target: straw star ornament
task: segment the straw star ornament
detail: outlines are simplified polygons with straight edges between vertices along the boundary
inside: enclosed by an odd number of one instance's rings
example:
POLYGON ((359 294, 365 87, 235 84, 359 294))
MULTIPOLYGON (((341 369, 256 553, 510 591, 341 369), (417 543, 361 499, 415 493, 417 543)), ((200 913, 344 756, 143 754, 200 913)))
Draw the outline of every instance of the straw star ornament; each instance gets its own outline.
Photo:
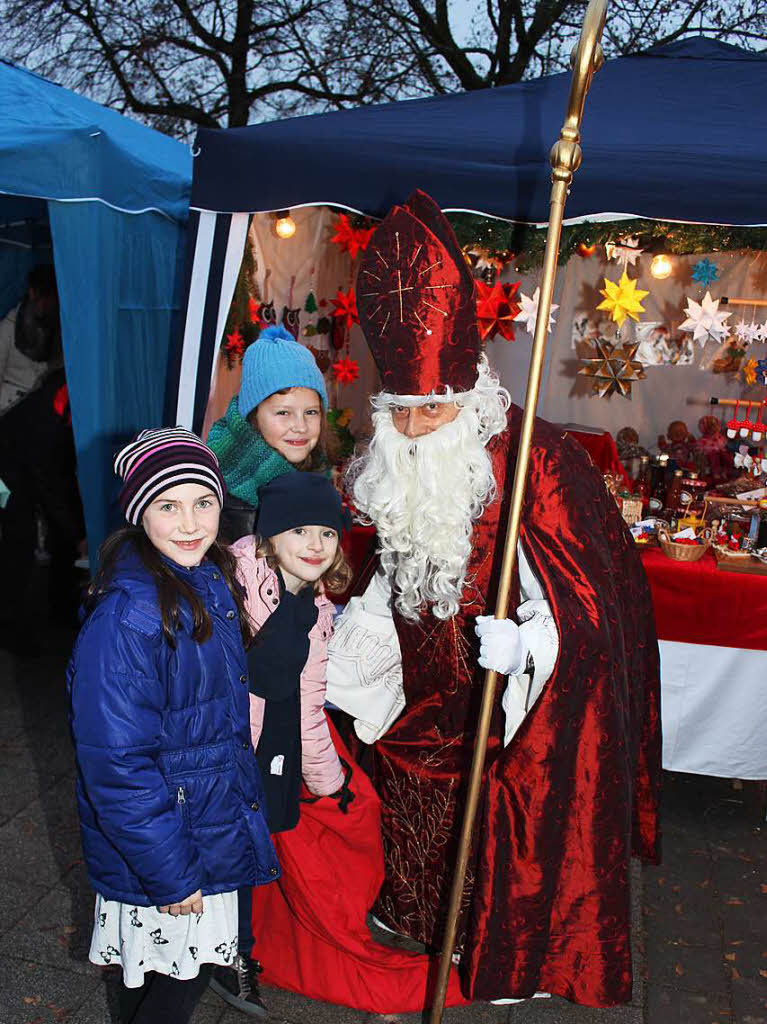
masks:
POLYGON ((619 345, 599 338, 594 340, 592 354, 582 360, 586 364, 578 370, 578 374, 592 378, 592 391, 600 397, 605 397, 615 392, 625 397, 631 397, 632 383, 646 377, 642 364, 634 359, 639 343, 619 345))
POLYGON ((597 310, 605 310, 609 312, 612 319, 621 327, 628 316, 635 321, 639 321, 639 314, 645 311, 640 301, 650 293, 636 287, 636 280, 630 279, 625 270, 617 283, 605 277, 605 288, 599 291, 604 297, 603 301, 597 306, 597 310))

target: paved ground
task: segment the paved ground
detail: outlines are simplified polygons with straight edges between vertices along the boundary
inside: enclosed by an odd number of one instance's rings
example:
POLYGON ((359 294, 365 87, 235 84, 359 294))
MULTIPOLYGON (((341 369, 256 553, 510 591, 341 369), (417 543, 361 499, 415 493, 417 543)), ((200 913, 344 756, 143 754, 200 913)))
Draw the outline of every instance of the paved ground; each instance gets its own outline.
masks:
MULTIPOLYGON (((635 872, 635 995, 631 1005, 611 1010, 589 1010, 558 999, 529 1001, 509 1008, 478 1004, 444 1014, 447 1024, 767 1024, 767 854, 761 822, 760 792, 753 784, 736 791, 729 782, 685 776, 668 776, 664 811, 665 857, 663 868, 635 872)), ((55 631, 48 636, 48 652, 34 659, 18 659, 0 650, 0 1024, 47 1024, 52 1021, 91 1024, 115 1023, 115 973, 87 963, 93 901, 82 867, 73 795, 74 765, 67 731, 63 671, 71 635, 55 631)), ((366 1024, 385 1019, 269 989, 264 993, 274 1021, 289 1024, 366 1024)), ((244 1024, 245 1019, 210 993, 195 1014, 194 1024, 244 1024)), ((421 1015, 384 1018, 420 1024, 421 1015)))

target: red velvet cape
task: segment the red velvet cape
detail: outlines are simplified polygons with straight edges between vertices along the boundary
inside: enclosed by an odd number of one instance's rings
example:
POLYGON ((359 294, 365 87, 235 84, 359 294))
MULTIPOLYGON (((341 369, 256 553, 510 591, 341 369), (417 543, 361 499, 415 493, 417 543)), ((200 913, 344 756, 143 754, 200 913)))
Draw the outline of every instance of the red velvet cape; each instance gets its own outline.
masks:
MULTIPOLYGON (((634 544, 600 475, 580 445, 540 419, 534 434, 522 529, 524 548, 554 610, 561 646, 554 673, 508 747, 503 748, 503 716, 499 688, 460 929, 462 990, 470 999, 521 998, 543 990, 589 1006, 610 1006, 631 999, 629 861, 632 852, 656 862, 659 848, 658 802, 661 761, 658 652, 649 588, 634 544)), ((416 624, 395 616, 402 651, 406 709, 376 747, 376 786, 381 797, 386 877, 376 911, 390 927, 439 948, 473 744, 483 672, 478 668, 474 616, 494 608, 521 417, 513 407, 507 431, 489 444, 500 494, 475 527, 465 600, 456 618, 440 622, 427 611, 416 624)))

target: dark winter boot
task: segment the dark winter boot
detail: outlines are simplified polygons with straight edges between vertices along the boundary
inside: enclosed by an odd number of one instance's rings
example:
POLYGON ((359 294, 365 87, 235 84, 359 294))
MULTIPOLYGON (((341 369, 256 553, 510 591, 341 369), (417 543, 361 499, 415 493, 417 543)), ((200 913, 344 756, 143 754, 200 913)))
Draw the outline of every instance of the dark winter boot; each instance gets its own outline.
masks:
POLYGON ((268 1012, 260 996, 258 975, 264 970, 259 962, 244 954, 238 954, 232 967, 214 966, 210 987, 226 1001, 239 1010, 251 1016, 263 1018, 268 1017, 268 1012))

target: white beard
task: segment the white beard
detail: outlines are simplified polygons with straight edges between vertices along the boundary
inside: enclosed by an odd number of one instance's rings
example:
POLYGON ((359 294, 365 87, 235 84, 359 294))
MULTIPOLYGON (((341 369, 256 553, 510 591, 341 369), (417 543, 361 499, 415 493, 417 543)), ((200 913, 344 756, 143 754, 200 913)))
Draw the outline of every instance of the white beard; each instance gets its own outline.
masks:
POLYGON ((508 393, 498 387, 492 397, 494 405, 488 416, 488 398, 464 403, 456 419, 415 440, 398 432, 391 419, 390 396, 375 400, 378 410, 373 414, 374 435, 367 449, 350 464, 347 478, 357 509, 377 527, 381 565, 391 584, 396 608, 405 619, 417 620, 422 609, 429 605, 436 618, 447 619, 458 612, 465 586, 473 526, 497 494, 492 462, 486 449, 487 441, 505 428, 508 393))

